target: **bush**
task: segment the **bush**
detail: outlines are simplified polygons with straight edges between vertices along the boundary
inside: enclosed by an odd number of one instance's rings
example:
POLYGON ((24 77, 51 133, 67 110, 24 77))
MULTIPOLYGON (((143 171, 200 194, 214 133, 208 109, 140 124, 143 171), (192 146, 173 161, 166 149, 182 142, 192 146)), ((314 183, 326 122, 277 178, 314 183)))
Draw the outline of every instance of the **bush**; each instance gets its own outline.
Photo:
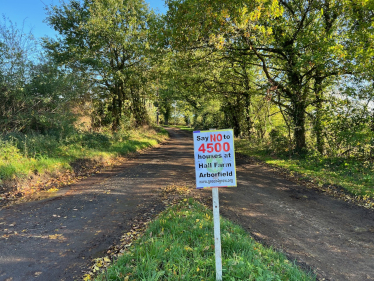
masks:
POLYGON ((83 147, 94 148, 109 147, 111 144, 111 139, 107 135, 94 132, 92 133, 87 133, 83 134, 81 141, 82 141, 82 145, 83 147))
POLYGON ((223 124, 221 120, 223 120, 222 113, 218 112, 218 113, 207 112, 203 114, 198 118, 196 119, 194 123, 194 127, 195 129, 208 130, 212 128, 214 128, 218 129, 223 127, 223 124))
POLYGON ((22 158, 22 156, 20 150, 14 145, 9 141, 1 141, 0 139, 0 160, 3 160, 8 161, 14 159, 12 160, 17 160, 21 158, 22 158))
POLYGON ((4 137, 5 141, 11 142, 18 149, 22 156, 29 157, 37 157, 41 155, 45 155, 52 156, 58 149, 59 143, 56 137, 52 135, 43 135, 35 132, 28 134, 24 134, 20 132, 15 132, 8 134, 4 137))
POLYGON ((271 148, 274 153, 279 154, 283 154, 289 151, 289 142, 287 138, 279 131, 275 129, 273 129, 270 133, 269 135, 271 140, 271 148))

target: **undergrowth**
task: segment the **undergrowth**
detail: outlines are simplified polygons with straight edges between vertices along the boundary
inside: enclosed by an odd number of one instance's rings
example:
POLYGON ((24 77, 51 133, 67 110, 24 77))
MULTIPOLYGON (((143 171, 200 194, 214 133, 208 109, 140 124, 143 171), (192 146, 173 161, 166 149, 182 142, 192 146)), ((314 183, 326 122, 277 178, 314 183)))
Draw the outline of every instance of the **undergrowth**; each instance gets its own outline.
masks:
POLYGON ((100 162, 105 162, 121 155, 123 155, 155 145, 166 138, 167 132, 161 128, 138 128, 140 129, 123 130, 113 133, 109 131, 99 133, 95 132, 75 132, 62 137, 57 135, 52 135, 11 133, 0 138, 0 184, 5 181, 30 177, 47 173, 52 175, 59 172, 72 169, 71 163, 78 159, 88 159, 100 162))

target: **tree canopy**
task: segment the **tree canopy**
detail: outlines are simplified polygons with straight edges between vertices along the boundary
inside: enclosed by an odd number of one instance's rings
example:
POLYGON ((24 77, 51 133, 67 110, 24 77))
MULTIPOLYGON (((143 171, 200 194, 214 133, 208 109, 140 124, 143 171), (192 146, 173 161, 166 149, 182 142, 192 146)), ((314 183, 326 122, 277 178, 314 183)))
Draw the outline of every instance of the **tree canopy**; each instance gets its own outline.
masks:
POLYGON ((167 0, 168 11, 163 15, 155 14, 143 0, 73 0, 48 8, 47 22, 60 34, 57 38, 45 38, 42 45, 45 59, 38 63, 29 58, 29 44, 34 44, 31 36, 17 37, 17 29, 10 26, 2 29, 0 44, 0 69, 1 94, 5 101, 0 120, 3 130, 29 128, 40 131, 49 121, 58 110, 62 113, 71 102, 86 103, 92 122, 92 129, 108 127, 115 131, 125 124, 140 126, 156 120, 156 114, 160 114, 165 125, 172 118, 201 129, 231 127, 237 137, 247 138, 258 144, 273 143, 268 147, 302 155, 309 153, 344 155, 352 152, 373 155, 373 121, 373 1, 301 0, 234 1, 182 0, 167 0), (50 117, 37 118, 41 112, 50 117))
POLYGON ((107 100, 103 110, 110 118, 114 130, 119 126, 126 107, 125 115, 131 113, 140 125, 146 119, 144 107, 142 101, 146 94, 145 84, 147 79, 147 73, 150 69, 148 54, 149 50, 148 35, 150 22, 154 19, 154 15, 148 8, 145 2, 137 0, 131 0, 91 1, 87 0, 82 2, 78 1, 72 1, 59 7, 55 6, 49 10, 48 22, 61 36, 56 40, 50 39, 45 41, 45 45, 50 54, 58 63, 67 65, 73 69, 78 69, 90 75, 90 80, 104 91, 98 98, 107 100))
MULTIPOLYGON (((188 0, 184 1, 168 0, 169 10, 166 19, 168 23, 171 47, 179 53, 196 53, 205 51, 206 56, 199 60, 200 64, 209 57, 232 64, 228 67, 233 72, 237 81, 243 78, 243 72, 252 71, 251 83, 243 81, 243 87, 249 96, 259 90, 264 99, 270 100, 285 116, 293 133, 293 137, 296 153, 303 154, 307 149, 307 115, 311 118, 316 136, 318 150, 323 154, 324 146, 321 119, 322 110, 329 98, 325 93, 335 91, 339 82, 347 76, 356 75, 364 70, 359 68, 360 63, 366 64, 372 50, 368 51, 363 45, 372 38, 368 35, 367 24, 357 20, 362 14, 363 10, 368 8, 368 4, 329 0, 321 1, 229 1, 202 1, 188 0), (361 36, 365 43, 352 42, 355 35, 361 36), (234 68, 245 63, 241 73, 234 68), (258 85, 255 91, 253 85, 258 85)), ((248 115, 249 101, 242 111, 242 115, 248 115)), ((247 117, 247 127, 252 122, 247 117)), ((225 79, 225 86, 229 85, 229 80, 225 79)), ((209 66, 210 70, 218 68, 209 66)), ((215 80, 217 87, 219 82, 215 80)), ((366 11, 365 15, 371 14, 366 11)))

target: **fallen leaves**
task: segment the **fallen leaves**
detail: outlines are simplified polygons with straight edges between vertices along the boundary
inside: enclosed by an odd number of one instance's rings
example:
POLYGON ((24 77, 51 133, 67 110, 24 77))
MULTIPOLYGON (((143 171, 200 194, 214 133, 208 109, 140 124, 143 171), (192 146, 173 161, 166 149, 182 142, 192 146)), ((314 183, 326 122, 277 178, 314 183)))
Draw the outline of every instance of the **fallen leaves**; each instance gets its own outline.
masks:
POLYGON ((184 185, 179 185, 174 184, 161 188, 160 195, 163 199, 163 203, 167 206, 169 205, 173 205, 177 203, 181 200, 187 201, 187 197, 189 196, 191 192, 191 188, 188 187, 184 185))
POLYGON ((51 240, 65 241, 67 239, 61 234, 53 234, 55 235, 50 235, 47 237, 51 240))
MULTIPOLYGON (((128 224, 132 227, 122 235, 118 244, 113 246, 106 251, 106 256, 92 260, 92 264, 89 270, 84 273, 83 280, 87 281, 92 279, 102 272, 105 272, 106 268, 110 265, 112 260, 116 259, 125 253, 132 245, 134 241, 144 234, 145 229, 149 223, 155 216, 159 212, 154 208, 139 210, 139 215, 132 221, 128 224)), ((173 205, 184 199, 187 201, 190 196, 191 188, 184 185, 173 184, 160 189, 160 196, 164 205, 173 205)), ((129 280, 129 275, 123 278, 125 281, 129 280)), ((142 208, 144 205, 138 205, 137 208, 142 208)), ((150 233, 151 237, 154 234, 150 233)))
MULTIPOLYGON (((118 244, 113 246, 106 251, 106 256, 98 258, 92 260, 92 264, 89 270, 85 272, 85 273, 82 279, 86 281, 91 280, 96 276, 102 272, 105 272, 106 268, 111 264, 113 260, 121 256, 127 251, 129 247, 131 247, 133 241, 139 238, 144 232, 149 222, 154 218, 157 213, 155 209, 151 209, 149 213, 145 210, 137 216, 134 220, 129 223, 130 228, 127 232, 122 235, 118 244)), ((129 280, 127 275, 124 280, 129 280)))

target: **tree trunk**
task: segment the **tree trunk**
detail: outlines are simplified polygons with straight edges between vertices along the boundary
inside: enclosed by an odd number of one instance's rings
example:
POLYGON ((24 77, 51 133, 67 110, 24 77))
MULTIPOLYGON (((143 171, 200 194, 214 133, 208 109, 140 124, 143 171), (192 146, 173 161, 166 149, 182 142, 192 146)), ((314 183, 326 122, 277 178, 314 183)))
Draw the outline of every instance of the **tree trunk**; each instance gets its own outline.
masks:
POLYGON ((250 113, 251 113, 251 108, 250 110, 251 104, 251 97, 249 93, 246 93, 245 96, 245 106, 246 124, 246 133, 249 140, 251 137, 253 124, 250 113))
POLYGON ((226 101, 226 105, 224 107, 224 112, 227 117, 228 121, 228 126, 232 127, 234 132, 234 136, 237 137, 239 137, 241 132, 240 123, 240 115, 241 111, 240 110, 239 102, 237 99, 234 104, 232 102, 228 101, 226 101))
POLYGON ((171 110, 168 106, 164 112, 163 117, 164 115, 164 123, 165 125, 169 125, 169 121, 171 113, 171 110))
POLYGON ((247 65, 245 59, 241 65, 243 71, 244 77, 245 91, 246 89, 244 96, 245 97, 244 106, 246 126, 246 134, 249 140, 251 137, 253 127, 253 123, 251 119, 251 97, 250 92, 251 88, 250 85, 250 81, 247 70, 247 65))
POLYGON ((316 140, 317 148, 318 152, 322 155, 324 154, 324 150, 325 144, 323 136, 322 117, 322 106, 323 101, 322 84, 321 86, 322 80, 317 78, 315 82, 314 89, 316 96, 316 114, 314 130, 316 135, 316 140))
POLYGON ((148 123, 148 118, 146 109, 139 94, 138 89, 131 89, 132 103, 131 109, 135 124, 136 127, 144 125, 148 123))
POLYGON ((111 109, 112 115, 112 119, 113 117, 112 124, 112 131, 116 131, 118 129, 119 123, 118 113, 117 102, 117 97, 114 93, 112 101, 112 111, 111 109))
POLYGON ((307 153, 306 140, 305 132, 306 134, 305 125, 305 103, 303 102, 296 102, 295 101, 294 106, 293 118, 294 126, 295 151, 299 156, 303 156, 307 153))
POLYGON ((324 154, 324 150, 325 144, 323 136, 322 117, 322 100, 320 96, 318 94, 317 96, 316 111, 315 130, 316 136, 317 148, 318 152, 322 155, 324 154))
POLYGON ((112 131, 117 131, 120 125, 121 121, 122 110, 123 100, 123 95, 121 87, 117 82, 115 85, 115 86, 113 94, 112 107, 112 111, 111 109, 113 121, 112 122, 112 131))

